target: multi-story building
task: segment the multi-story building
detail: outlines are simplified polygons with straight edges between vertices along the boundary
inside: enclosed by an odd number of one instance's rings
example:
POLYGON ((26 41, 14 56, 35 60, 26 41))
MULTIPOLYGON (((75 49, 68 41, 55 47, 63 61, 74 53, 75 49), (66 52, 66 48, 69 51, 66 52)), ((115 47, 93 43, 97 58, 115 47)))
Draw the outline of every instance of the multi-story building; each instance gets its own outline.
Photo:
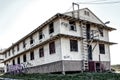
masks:
POLYGON ((4 56, 5 72, 24 71, 27 73, 47 73, 62 72, 62 73, 74 71, 74 72, 83 71, 99 71, 110 70, 110 45, 115 43, 109 41, 109 32, 116 29, 106 26, 98 17, 87 8, 84 8, 79 10, 79 18, 77 18, 78 11, 63 13, 65 14, 56 14, 34 30, 18 41, 4 51, 4 56), (73 16, 73 12, 74 14, 76 16, 73 16))
POLYGON ((4 63, 1 62, 5 59, 4 58, 3 51, 6 49, 0 49, 0 74, 4 73, 4 63))

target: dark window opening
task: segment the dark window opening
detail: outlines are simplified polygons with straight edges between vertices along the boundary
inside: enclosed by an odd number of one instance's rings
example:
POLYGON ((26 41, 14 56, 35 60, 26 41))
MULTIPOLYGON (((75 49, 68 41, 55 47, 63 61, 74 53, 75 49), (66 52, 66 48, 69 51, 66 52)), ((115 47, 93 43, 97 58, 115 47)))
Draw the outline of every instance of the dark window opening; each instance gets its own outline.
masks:
POLYGON ((88 45, 88 56, 89 60, 92 60, 92 46, 90 45, 88 45))
POLYGON ((96 63, 96 71, 99 72, 100 70, 100 63, 96 63))
POLYGON ((104 37, 102 36, 104 36, 103 31, 103 29, 101 27, 99 30, 100 36, 104 37))
POLYGON ((24 40, 23 42, 23 48, 27 47, 26 46, 26 44, 24 40))
POLYGON ((39 57, 44 57, 44 48, 40 48, 39 51, 39 57))
POLYGON ((13 65, 15 65, 15 60, 12 61, 13 65))
POLYGON ((90 24, 86 24, 86 29, 87 39, 90 39, 90 24))
POLYGON ((54 32, 54 27, 53 22, 49 24, 49 34, 50 34, 54 32))
POLYGON ((55 42, 51 42, 50 44, 49 42, 49 48, 50 54, 56 53, 55 52, 55 42))
POLYGON ((99 48, 100 54, 105 54, 105 45, 103 44, 99 44, 99 48))
POLYGON ((10 57, 10 51, 9 49, 8 54, 10 57))
POLYGON ((17 51, 19 51, 19 44, 17 44, 17 51))
POLYGON ((30 44, 33 44, 34 40, 33 41, 33 37, 30 37, 30 44))
POLYGON ((23 62, 26 62, 26 54, 24 54, 23 57, 23 62))
POLYGON ((84 14, 88 16, 90 16, 89 12, 88 11, 84 11, 84 14))
POLYGON ((39 34, 39 39, 42 39, 43 37, 42 31, 40 31, 39 34))
POLYGON ((20 64, 20 57, 17 58, 17 63, 20 64))
POLYGON ((32 52, 34 51, 30 52, 30 60, 34 60, 34 52, 32 52))
POLYGON ((5 58, 7 58, 7 53, 5 53, 5 58))
POLYGON ((70 51, 78 51, 78 41, 76 40, 70 40, 70 51))
POLYGON ((76 25, 75 21, 71 21, 69 22, 70 26, 70 30, 76 31, 76 25))
POLYGON ((15 51, 13 47, 12 49, 12 53, 13 55, 15 51))

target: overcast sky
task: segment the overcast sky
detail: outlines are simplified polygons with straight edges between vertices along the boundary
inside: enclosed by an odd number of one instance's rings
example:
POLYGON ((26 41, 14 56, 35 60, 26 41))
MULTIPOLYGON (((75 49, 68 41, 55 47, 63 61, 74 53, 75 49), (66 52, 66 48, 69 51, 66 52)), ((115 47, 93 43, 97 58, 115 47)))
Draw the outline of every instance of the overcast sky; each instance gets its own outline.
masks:
MULTIPOLYGON (((79 2, 82 0, 0 0, 0 48, 6 48, 12 45, 12 43, 14 43, 23 37, 36 28, 45 21, 57 13, 64 13, 64 12, 72 10, 71 5, 72 7, 72 2, 79 2), (67 9, 71 8, 70 9, 70 10, 67 9)), ((120 31, 120 3, 116 4, 105 4, 99 5, 94 4, 92 5, 84 4, 80 4, 80 8, 84 8, 87 7, 100 18, 103 22, 110 21, 110 22, 109 26, 113 27, 117 29, 116 31, 110 32, 110 41, 112 41, 118 43, 117 45, 113 45, 110 50, 111 52, 111 63, 114 64, 120 64, 120 55, 119 51, 120 45, 120 39, 118 35, 120 34, 119 29, 120 31)), ((83 2, 97 1, 102 2, 103 0, 84 0, 83 2)), ((104 0, 105 1, 120 1, 120 0, 104 0)))

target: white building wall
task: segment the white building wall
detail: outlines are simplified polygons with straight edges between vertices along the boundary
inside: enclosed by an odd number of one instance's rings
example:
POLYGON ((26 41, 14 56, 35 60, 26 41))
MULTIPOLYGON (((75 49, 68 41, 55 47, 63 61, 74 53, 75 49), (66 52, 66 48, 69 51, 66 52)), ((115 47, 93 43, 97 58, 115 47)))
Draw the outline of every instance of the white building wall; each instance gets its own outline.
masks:
POLYGON ((68 38, 61 38, 61 43, 62 51, 61 49, 62 53, 62 60, 82 60, 81 46, 81 42, 82 41, 78 40, 78 51, 77 52, 71 51, 70 50, 70 39, 68 38))

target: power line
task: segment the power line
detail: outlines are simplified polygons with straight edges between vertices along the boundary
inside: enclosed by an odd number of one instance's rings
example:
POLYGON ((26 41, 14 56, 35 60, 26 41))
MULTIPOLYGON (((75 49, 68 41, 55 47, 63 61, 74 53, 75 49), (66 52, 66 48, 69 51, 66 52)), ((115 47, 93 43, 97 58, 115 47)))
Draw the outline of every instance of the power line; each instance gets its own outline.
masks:
POLYGON ((120 3, 120 1, 112 1, 110 2, 94 2, 96 3, 92 2, 80 2, 77 4, 113 4, 120 3))

